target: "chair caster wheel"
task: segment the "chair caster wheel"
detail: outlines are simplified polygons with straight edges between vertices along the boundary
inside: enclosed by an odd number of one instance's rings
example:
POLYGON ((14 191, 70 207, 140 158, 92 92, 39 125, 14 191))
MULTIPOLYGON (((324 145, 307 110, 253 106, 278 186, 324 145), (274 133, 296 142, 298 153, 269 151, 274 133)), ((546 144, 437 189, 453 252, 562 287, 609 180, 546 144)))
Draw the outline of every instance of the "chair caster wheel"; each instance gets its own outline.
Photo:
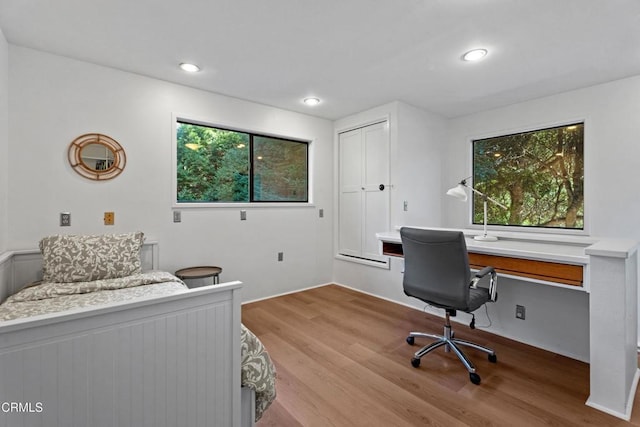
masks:
POLYGON ((488 355, 488 358, 489 362, 493 363, 497 363, 497 356, 496 354, 490 355, 492 354, 488 355))
POLYGON ((414 345, 415 340, 413 336, 409 336, 406 338, 406 342, 410 345, 414 345))
POLYGON ((480 384, 481 380, 480 376, 476 373, 470 373, 469 376, 470 376, 470 380, 473 384, 478 385, 480 384))
POLYGON ((414 368, 418 368, 420 365, 420 359, 416 358, 412 358, 411 360, 411 364, 414 368))

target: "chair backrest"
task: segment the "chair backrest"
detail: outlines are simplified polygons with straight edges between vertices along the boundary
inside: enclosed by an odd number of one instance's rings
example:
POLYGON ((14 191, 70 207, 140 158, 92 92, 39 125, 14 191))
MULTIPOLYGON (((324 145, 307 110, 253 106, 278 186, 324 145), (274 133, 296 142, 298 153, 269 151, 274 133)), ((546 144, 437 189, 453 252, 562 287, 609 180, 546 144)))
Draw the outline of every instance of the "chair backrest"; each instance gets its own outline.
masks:
POLYGON ((403 282, 404 292, 408 295, 441 307, 464 310, 468 305, 469 298, 470 272, 467 250, 463 232, 420 229, 403 227, 400 231, 402 241, 404 257, 404 275, 403 282))

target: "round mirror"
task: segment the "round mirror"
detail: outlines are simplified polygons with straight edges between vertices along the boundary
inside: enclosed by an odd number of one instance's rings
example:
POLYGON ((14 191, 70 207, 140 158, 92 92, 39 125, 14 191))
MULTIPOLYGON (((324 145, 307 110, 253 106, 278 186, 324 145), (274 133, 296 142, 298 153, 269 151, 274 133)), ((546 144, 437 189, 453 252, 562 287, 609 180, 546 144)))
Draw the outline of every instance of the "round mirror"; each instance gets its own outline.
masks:
POLYGON ((126 156, 123 149, 117 141, 103 134, 85 134, 77 138, 69 145, 68 156, 70 164, 77 173, 87 178, 95 180, 106 180, 114 178, 122 172, 126 163, 126 156))

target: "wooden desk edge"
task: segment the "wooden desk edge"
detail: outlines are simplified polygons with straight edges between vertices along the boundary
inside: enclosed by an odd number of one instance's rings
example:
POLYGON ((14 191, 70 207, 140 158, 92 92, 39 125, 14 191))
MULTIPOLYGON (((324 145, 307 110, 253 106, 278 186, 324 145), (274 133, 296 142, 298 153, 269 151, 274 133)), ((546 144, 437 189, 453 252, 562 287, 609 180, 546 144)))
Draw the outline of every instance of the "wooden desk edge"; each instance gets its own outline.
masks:
MULTIPOLYGON (((488 265, 494 266, 497 272, 515 276, 547 282, 557 283, 582 289, 584 281, 584 266, 572 264, 547 261, 538 261, 515 257, 511 257, 500 255, 491 255, 481 254, 469 251, 469 262, 471 267, 480 269, 488 265), (559 274, 551 275, 536 272, 534 271, 542 265, 547 265, 559 274), (484 259, 492 260, 491 264, 484 262, 479 262, 484 259), (502 264, 502 260, 507 261, 502 264)), ((390 256, 403 257, 403 249, 401 243, 388 242, 382 241, 382 254, 390 256)))

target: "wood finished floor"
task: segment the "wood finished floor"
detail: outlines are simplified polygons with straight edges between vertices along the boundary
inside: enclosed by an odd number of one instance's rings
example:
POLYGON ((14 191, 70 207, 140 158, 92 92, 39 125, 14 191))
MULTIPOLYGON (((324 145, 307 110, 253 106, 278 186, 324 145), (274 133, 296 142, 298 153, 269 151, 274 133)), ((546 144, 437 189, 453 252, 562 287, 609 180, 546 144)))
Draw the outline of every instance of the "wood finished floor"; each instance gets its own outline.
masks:
POLYGON ((424 358, 418 370, 409 364, 413 352, 423 343, 417 339, 414 348, 405 343, 406 332, 413 330, 441 333, 443 319, 335 285, 323 287, 249 304, 243 306, 242 321, 263 341, 277 368, 277 398, 257 426, 527 426, 640 426, 640 404, 636 398, 631 422, 626 422, 583 405, 588 396, 589 373, 587 364, 462 325, 454 324, 455 335, 494 348, 498 356, 498 364, 488 362, 486 355, 472 350, 466 351, 483 379, 479 387, 470 383, 467 372, 454 355, 439 349, 424 358))

